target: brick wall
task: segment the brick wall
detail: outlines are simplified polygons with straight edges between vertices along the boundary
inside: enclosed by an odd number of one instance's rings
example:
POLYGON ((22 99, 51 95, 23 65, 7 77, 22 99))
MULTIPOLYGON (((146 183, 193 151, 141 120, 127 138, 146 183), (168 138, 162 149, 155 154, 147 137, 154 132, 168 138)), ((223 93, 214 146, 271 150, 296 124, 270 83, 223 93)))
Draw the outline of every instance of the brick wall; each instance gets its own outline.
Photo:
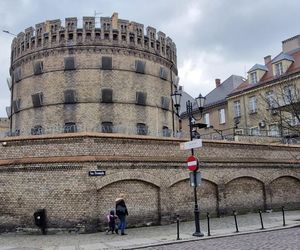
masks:
MULTIPOLYGON (((0 212, 7 221, 1 223, 0 228, 13 229, 17 226, 34 227, 33 216, 35 209, 46 208, 50 227, 62 227, 73 228, 80 223, 85 225, 87 231, 103 230, 106 225, 105 214, 114 207, 114 200, 123 192, 129 211, 128 226, 151 225, 169 223, 178 213, 184 219, 193 219, 194 202, 193 197, 193 190, 189 185, 188 173, 185 161, 190 152, 178 150, 181 140, 170 139, 164 140, 152 137, 146 137, 83 133, 74 135, 66 135, 10 138, 0 145, 0 212), (91 177, 87 175, 90 170, 106 170, 106 176, 91 177)), ((230 142, 204 141, 203 148, 194 151, 201 161, 202 184, 197 190, 202 217, 208 211, 215 215, 231 213, 234 208, 241 212, 254 211, 259 208, 266 209, 278 209, 282 204, 291 209, 300 208, 300 155, 299 146, 273 145, 264 145, 230 142)))

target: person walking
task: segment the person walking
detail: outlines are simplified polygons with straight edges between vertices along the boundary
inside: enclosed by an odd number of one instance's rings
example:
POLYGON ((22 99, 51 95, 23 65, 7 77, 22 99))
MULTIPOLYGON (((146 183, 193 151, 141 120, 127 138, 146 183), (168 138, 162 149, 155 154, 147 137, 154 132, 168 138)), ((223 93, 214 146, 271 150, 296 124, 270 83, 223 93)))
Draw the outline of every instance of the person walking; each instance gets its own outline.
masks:
POLYGON ((120 221, 119 226, 116 230, 116 233, 118 233, 118 228, 119 229, 121 230, 121 235, 128 235, 125 233, 126 221, 126 216, 128 216, 128 212, 124 199, 122 195, 120 195, 120 197, 115 200, 116 204, 116 214, 118 217, 120 221))
POLYGON ((109 214, 107 216, 108 226, 108 230, 106 231, 107 235, 110 231, 113 235, 116 230, 116 233, 118 233, 116 229, 116 219, 119 218, 115 215, 115 211, 113 210, 111 210, 109 214))

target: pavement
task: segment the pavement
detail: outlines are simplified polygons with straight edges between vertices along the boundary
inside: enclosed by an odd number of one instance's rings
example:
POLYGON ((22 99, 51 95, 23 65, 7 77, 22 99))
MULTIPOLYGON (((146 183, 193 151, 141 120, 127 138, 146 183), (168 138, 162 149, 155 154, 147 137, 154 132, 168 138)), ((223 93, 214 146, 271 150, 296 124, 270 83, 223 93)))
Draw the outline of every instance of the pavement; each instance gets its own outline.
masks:
POLYGON ((88 250, 111 249, 136 249, 148 247, 148 249, 154 248, 158 249, 162 246, 182 242, 189 242, 201 240, 208 240, 216 238, 229 237, 235 235, 241 235, 285 229, 296 227, 300 227, 300 210, 294 211, 285 211, 285 219, 286 225, 283 226, 282 212, 271 212, 262 214, 263 222, 265 229, 261 229, 261 225, 260 218, 258 213, 254 213, 242 215, 238 215, 237 218, 239 232, 237 233, 233 216, 229 216, 220 218, 210 218, 211 236, 207 236, 207 220, 200 220, 201 231, 205 235, 202 237, 196 237, 192 236, 195 230, 195 225, 194 221, 186 222, 180 222, 180 232, 179 236, 180 240, 177 240, 177 228, 176 223, 164 226, 156 226, 137 228, 125 229, 128 235, 122 236, 114 234, 107 234, 104 232, 89 234, 82 234, 70 233, 62 231, 55 234, 41 235, 37 233, 31 233, 24 231, 12 233, 6 233, 0 234, 0 250, 88 250))

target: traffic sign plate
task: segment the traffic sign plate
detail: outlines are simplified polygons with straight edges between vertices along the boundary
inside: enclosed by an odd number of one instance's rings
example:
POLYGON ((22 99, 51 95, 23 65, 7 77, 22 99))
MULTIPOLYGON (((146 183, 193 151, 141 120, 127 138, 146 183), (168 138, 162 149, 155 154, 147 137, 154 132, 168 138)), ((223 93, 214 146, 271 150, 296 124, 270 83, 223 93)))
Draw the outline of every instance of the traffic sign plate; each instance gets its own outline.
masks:
POLYGON ((188 157, 187 160, 188 169, 191 171, 194 171, 198 170, 198 159, 193 155, 192 155, 188 157))

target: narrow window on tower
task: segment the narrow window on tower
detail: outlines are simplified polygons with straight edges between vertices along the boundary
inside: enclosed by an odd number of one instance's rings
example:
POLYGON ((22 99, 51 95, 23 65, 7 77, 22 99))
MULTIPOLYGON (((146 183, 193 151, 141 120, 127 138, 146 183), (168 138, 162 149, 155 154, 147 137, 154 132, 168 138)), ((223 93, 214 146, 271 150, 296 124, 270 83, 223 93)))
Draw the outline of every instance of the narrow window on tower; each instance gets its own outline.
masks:
POLYGON ((140 60, 136 60, 135 63, 135 69, 136 73, 145 74, 145 66, 146 62, 140 60))
POLYGON ((34 67, 34 75, 39 75, 43 73, 43 62, 41 61, 37 61, 39 62, 35 62, 34 67))
POLYGON ((102 57, 102 65, 101 69, 104 70, 112 70, 112 57, 102 57))
POLYGON ((64 59, 64 66, 65 68, 63 69, 68 70, 75 70, 75 62, 74 57, 68 57, 64 59))
POLYGON ((103 89, 101 90, 102 94, 102 102, 105 103, 112 103, 113 101, 113 90, 111 89, 103 89))
POLYGON ((64 93, 64 103, 67 104, 72 104, 76 103, 76 94, 75 90, 74 90, 68 89, 70 90, 65 90, 64 93))
POLYGON ((41 92, 39 93, 37 93, 32 95, 32 99, 33 107, 41 107, 43 104, 43 93, 41 92))
POLYGON ((145 106, 146 105, 147 93, 141 92, 136 92, 136 103, 137 105, 141 105, 145 106))

